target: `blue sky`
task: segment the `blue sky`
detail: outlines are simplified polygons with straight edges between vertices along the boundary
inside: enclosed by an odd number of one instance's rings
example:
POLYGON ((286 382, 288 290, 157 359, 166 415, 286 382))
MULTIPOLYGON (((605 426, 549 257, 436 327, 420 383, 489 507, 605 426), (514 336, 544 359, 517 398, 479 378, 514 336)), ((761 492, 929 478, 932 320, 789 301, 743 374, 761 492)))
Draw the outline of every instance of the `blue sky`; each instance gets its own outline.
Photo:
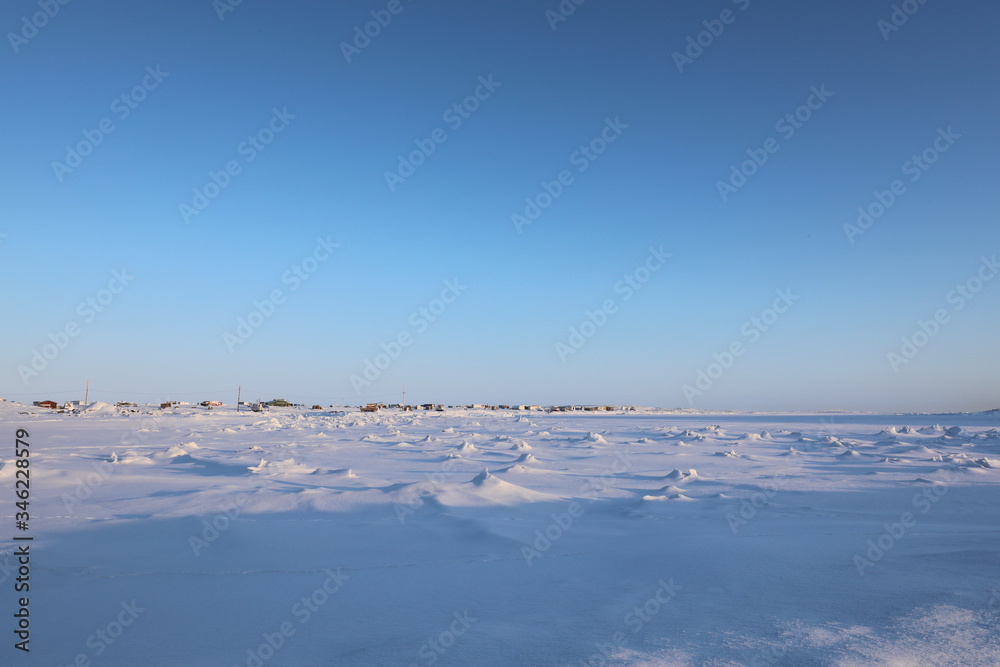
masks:
POLYGON ((98 399, 234 399, 239 384, 255 397, 350 404, 397 397, 405 383, 409 402, 610 403, 729 409, 979 410, 998 407, 996 339, 1000 286, 989 261, 1000 249, 996 212, 998 5, 986 2, 911 2, 894 17, 891 2, 586 2, 555 23, 559 2, 268 2, 247 0, 220 15, 220 2, 56 4, 15 0, 0 9, 5 42, 0 62, 7 97, 0 222, 0 275, 5 286, 0 396, 24 400, 75 397, 88 378, 98 399), (862 233, 844 231, 895 182, 900 193, 862 233), (276 289, 282 301, 244 337, 237 328, 276 289), (392 19, 346 58, 343 49, 374 16, 392 19), (385 177, 422 144, 421 164, 390 188, 385 177), (722 196, 719 185, 754 154, 747 179, 722 196), (539 194, 547 207, 528 225, 512 221, 539 194), (583 324, 610 299, 613 307, 600 327, 583 324), (671 256, 646 275, 650 247, 671 256), (791 305, 768 314, 780 290, 791 290, 791 305), (401 335, 411 341, 394 356, 377 357, 401 335), (648 278, 636 292, 621 288, 625 276, 648 278), (970 298, 948 296, 959 285, 980 289, 970 298), (754 336, 753 317, 772 321, 754 336), (933 164, 906 164, 926 151, 933 164), (192 212, 205 186, 213 197, 192 212), (459 288, 439 301, 448 280, 459 288), (600 155, 577 152, 591 141, 600 155), (88 299, 108 302, 90 313, 88 299), (82 159, 66 156, 82 143, 82 159))

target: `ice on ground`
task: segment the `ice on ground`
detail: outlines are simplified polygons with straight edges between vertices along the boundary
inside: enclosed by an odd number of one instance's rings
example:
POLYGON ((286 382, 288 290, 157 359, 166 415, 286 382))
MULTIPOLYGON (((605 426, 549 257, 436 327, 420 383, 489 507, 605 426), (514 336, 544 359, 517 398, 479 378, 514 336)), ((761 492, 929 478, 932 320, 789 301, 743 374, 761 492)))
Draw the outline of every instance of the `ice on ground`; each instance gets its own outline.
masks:
MULTIPOLYGON (((265 416, 181 406, 139 421, 105 405, 64 415, 0 401, 3 431, 23 427, 32 433, 32 520, 38 557, 32 576, 33 662, 72 665, 77 655, 107 665, 420 665, 573 664, 724 665, 997 664, 1000 596, 1000 413, 937 415, 709 414, 647 410, 624 414, 485 412, 331 414, 275 408, 265 416), (144 611, 96 656, 87 639, 108 628, 132 601, 144 611), (293 633, 268 645, 286 621, 293 633)), ((14 566, 14 541, 0 538, 0 578, 14 566)), ((0 461, 0 479, 11 488, 19 467, 9 457, 0 461)))

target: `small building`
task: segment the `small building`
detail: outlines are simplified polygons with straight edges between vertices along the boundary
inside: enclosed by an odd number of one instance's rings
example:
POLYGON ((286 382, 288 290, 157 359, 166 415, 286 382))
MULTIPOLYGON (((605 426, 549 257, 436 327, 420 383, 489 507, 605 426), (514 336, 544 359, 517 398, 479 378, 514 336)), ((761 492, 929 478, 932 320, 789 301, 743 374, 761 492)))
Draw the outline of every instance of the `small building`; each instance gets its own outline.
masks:
POLYGON ((267 403, 268 406, 273 407, 293 407, 292 403, 291 403, 284 399, 277 398, 267 403))
POLYGON ((224 404, 220 401, 203 401, 199 404, 202 406, 209 407, 218 407, 224 404))
POLYGON ((51 409, 55 409, 59 406, 55 401, 49 400, 45 400, 39 401, 34 402, 34 406, 39 407, 51 409))
POLYGON ((313 405, 311 409, 314 410, 321 410, 324 408, 320 405, 313 405))

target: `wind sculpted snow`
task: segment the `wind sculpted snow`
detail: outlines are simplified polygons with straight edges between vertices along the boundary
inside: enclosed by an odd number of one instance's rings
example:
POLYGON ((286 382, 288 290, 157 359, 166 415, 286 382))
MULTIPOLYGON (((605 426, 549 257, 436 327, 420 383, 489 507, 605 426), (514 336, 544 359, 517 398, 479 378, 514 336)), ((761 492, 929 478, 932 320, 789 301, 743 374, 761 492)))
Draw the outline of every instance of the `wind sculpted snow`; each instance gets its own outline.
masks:
MULTIPOLYGON (((609 414, 554 414, 455 410, 442 413, 317 413, 281 408, 259 415, 181 406, 125 416, 105 404, 70 415, 8 403, 0 405, 0 422, 31 432, 36 566, 32 583, 33 664, 72 664, 80 658, 105 665, 684 665, 996 664, 1000 649, 1000 434, 996 415, 846 415, 674 414, 652 410, 609 414), (114 625, 126 607, 134 616, 127 627, 114 625)), ((10 580, 15 544, 0 541, 0 576, 10 580)), ((11 459, 1 459, 0 478, 9 486, 16 470, 11 459)))

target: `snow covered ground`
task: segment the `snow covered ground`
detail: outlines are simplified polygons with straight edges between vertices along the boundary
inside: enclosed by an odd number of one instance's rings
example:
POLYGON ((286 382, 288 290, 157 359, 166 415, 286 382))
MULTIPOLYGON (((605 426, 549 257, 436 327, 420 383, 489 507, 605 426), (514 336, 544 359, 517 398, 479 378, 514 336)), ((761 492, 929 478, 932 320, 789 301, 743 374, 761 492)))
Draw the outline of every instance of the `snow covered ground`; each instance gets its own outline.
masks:
POLYGON ((127 417, 108 405, 74 415, 0 402, 3 437, 0 550, 3 664, 189 666, 334 665, 1000 665, 1000 414, 954 415, 566 413, 467 410, 336 414, 289 409, 237 414, 233 407, 147 409, 127 417), (17 427, 31 434, 31 654, 12 650, 14 481, 13 443, 17 427))

